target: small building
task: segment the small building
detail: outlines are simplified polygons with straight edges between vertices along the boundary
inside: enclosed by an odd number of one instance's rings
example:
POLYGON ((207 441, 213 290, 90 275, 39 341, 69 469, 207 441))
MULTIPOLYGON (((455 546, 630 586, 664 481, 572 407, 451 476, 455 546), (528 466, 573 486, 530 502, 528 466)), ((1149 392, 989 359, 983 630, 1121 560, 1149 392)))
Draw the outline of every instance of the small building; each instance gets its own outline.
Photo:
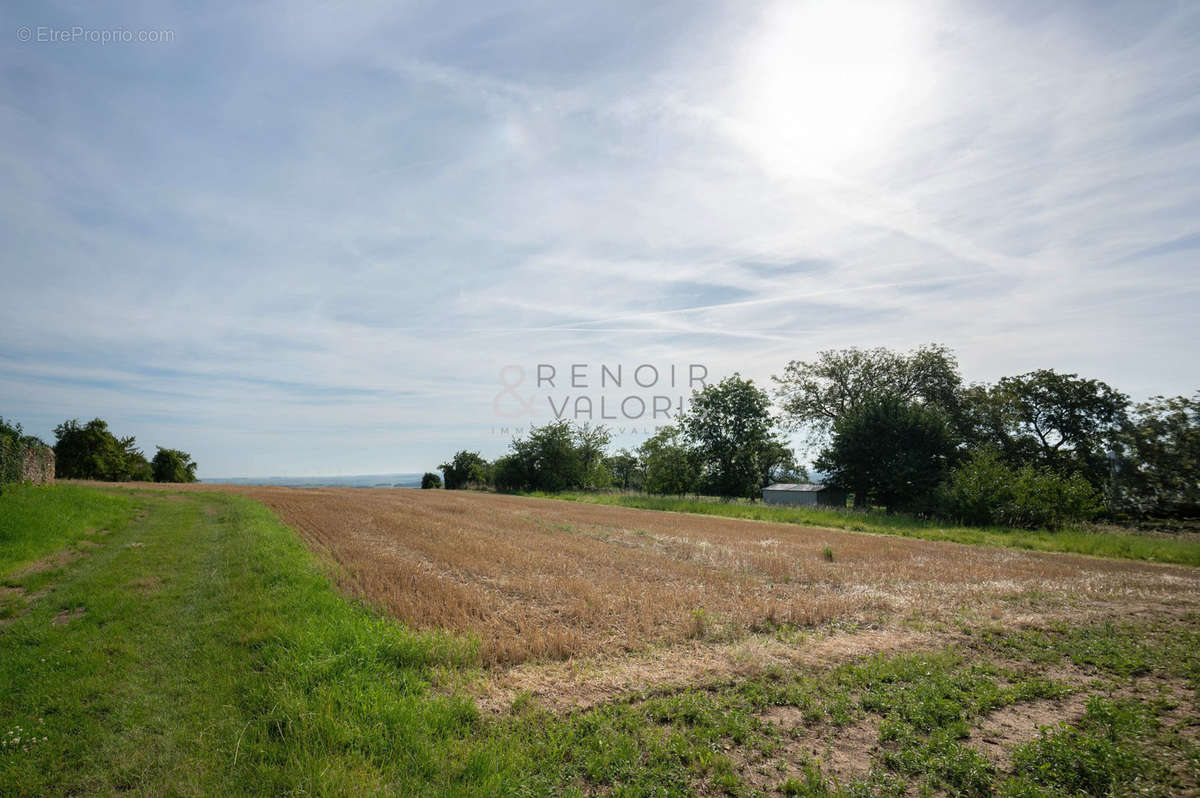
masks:
POLYGON ((847 499, 847 493, 822 484, 807 484, 775 483, 762 489, 762 501, 767 504, 786 505, 822 506, 845 508, 847 499))

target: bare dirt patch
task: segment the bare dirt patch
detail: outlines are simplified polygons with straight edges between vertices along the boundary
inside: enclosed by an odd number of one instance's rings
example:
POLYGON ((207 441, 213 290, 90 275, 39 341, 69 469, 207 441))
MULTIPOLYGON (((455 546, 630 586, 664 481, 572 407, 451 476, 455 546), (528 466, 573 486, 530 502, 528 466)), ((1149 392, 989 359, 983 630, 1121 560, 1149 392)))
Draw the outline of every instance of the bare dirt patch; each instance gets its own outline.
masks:
POLYGON ((1078 692, 1059 699, 1043 699, 1010 705, 991 712, 973 732, 966 744, 982 754, 1001 770, 1007 770, 1013 749, 1037 738, 1042 727, 1054 726, 1060 723, 1074 723, 1083 716, 1089 692, 1078 692))
POLYGON ((82 607, 76 607, 73 609, 65 609, 58 613, 52 621, 52 624, 59 626, 66 625, 82 616, 86 612, 86 608, 82 607))
POLYGON ((61 568, 82 556, 84 552, 78 548, 68 548, 53 553, 26 565, 9 574, 7 578, 15 580, 19 580, 40 573, 61 568))
POLYGON ((550 711, 561 712, 592 707, 632 693, 714 684, 760 675, 775 666, 825 668, 871 652, 913 650, 933 645, 933 635, 905 630, 868 630, 859 632, 832 631, 806 635, 795 641, 785 641, 770 635, 752 635, 734 642, 720 643, 687 642, 641 652, 593 656, 561 662, 527 663, 504 669, 471 689, 481 709, 494 712, 505 712, 519 696, 528 695, 550 711))
POLYGON ((755 749, 731 751, 738 770, 754 788, 773 794, 779 784, 789 779, 803 780, 803 774, 798 765, 806 761, 816 762, 824 774, 832 776, 842 785, 867 776, 879 750, 879 717, 870 715, 846 726, 835 727, 824 724, 811 727, 805 724, 803 713, 795 707, 771 707, 761 717, 782 732, 782 744, 767 756, 755 749))
POLYGON ((159 591, 162 585, 162 579, 155 575, 150 575, 133 580, 127 584, 127 588, 132 592, 145 596, 153 595, 159 591))

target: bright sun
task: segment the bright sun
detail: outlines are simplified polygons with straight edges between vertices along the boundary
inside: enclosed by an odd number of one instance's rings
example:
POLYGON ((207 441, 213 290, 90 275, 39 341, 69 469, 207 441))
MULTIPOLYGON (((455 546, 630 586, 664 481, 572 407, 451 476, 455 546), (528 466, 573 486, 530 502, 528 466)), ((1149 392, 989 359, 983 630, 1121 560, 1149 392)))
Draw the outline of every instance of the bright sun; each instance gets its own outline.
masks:
POLYGON ((815 173, 852 168, 856 161, 882 156, 907 108, 915 104, 924 90, 918 17, 911 8, 892 3, 819 0, 812 2, 784 2, 775 7, 745 51, 740 83, 738 116, 750 144, 771 167, 794 173, 815 173))

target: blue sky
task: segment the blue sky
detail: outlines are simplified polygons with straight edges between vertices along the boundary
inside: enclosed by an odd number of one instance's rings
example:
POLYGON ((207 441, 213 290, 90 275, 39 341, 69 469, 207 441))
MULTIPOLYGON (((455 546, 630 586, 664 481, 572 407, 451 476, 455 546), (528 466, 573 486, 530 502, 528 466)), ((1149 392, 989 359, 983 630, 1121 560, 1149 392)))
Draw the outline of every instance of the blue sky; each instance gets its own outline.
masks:
MULTIPOLYGON (((152 454, 156 444, 190 450, 203 476, 348 474, 428 470, 458 447, 501 453, 513 424, 549 421, 548 402, 580 395, 617 402, 641 388, 597 386, 600 364, 705 365, 713 378, 737 371, 761 381, 824 348, 943 342, 956 350, 969 381, 1049 367, 1103 379, 1138 398, 1200 389, 1200 268, 1200 6, 1190 2, 1062 3, 845 2, 491 3, 8 3, 0 14, 0 237, 0 413, 47 439, 60 420, 101 416, 152 454), (587 388, 534 390, 536 364, 586 364, 587 388), (170 31, 170 42, 43 41, 75 26, 88 31, 170 31), (506 412, 499 369, 520 365, 532 417, 506 412)), ((646 423, 618 421, 620 443, 637 444, 646 423)))

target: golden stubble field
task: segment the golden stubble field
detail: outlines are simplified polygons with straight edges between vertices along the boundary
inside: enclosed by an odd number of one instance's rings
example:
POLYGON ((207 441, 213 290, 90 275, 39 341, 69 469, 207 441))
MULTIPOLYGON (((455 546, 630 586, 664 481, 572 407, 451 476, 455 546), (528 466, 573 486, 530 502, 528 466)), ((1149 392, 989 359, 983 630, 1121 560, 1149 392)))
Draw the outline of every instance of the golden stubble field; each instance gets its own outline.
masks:
POLYGON ((582 682, 602 692, 644 682, 732 672, 774 660, 802 662, 823 652, 852 654, 926 644, 964 624, 995 623, 1018 626, 1181 613, 1200 609, 1200 569, 1067 555, 1026 552, 796 526, 471 492, 381 489, 245 487, 212 486, 250 496, 271 508, 315 549, 336 561, 341 589, 379 606, 416 629, 442 628, 479 637, 484 662, 501 676, 496 683, 547 694, 569 693, 582 682), (776 632, 779 628, 823 631, 804 646, 787 645, 776 632), (825 634, 842 628, 854 634, 825 634))
POLYGON ((186 488, 243 494, 267 505, 318 553, 335 561, 338 586, 419 629, 445 629, 477 637, 490 676, 480 690, 484 704, 498 707, 525 691, 551 705, 580 706, 658 683, 676 683, 748 674, 773 664, 820 666, 863 653, 938 645, 960 634, 963 627, 994 624, 1016 627, 1176 615, 1200 609, 1200 569, 1057 554, 1035 553, 798 526, 462 491, 337 488, 297 488, 194 485, 186 488))

